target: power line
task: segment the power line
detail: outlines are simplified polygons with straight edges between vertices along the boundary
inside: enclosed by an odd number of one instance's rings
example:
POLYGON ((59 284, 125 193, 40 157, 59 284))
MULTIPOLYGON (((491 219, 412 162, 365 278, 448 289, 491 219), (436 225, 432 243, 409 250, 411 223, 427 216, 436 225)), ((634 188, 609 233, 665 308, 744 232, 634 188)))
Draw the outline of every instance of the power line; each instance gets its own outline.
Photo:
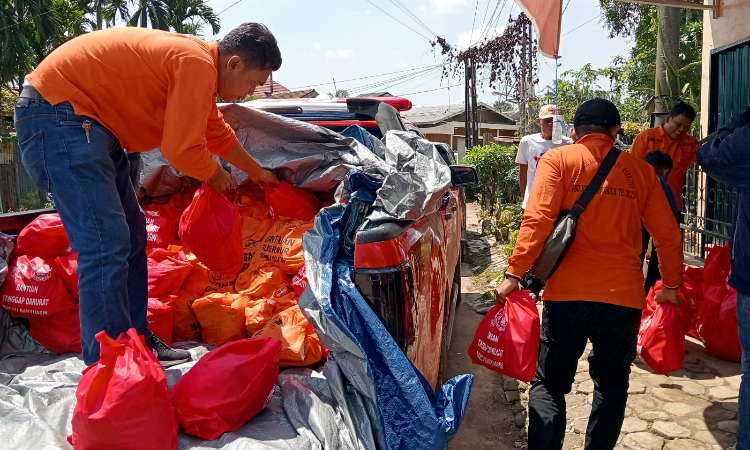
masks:
POLYGON ((217 14, 217 16, 220 15, 225 12, 229 9, 235 6, 243 1, 244 0, 237 0, 236 2, 230 5, 223 10, 217 14))
POLYGON ((425 75, 432 73, 436 70, 441 70, 440 66, 419 71, 418 72, 389 79, 370 84, 349 89, 352 92, 359 93, 376 89, 385 89, 420 78, 425 75))
MULTIPOLYGON (((384 10, 370 0, 366 0, 366 1, 374 6, 382 12, 390 17, 402 25, 418 35, 431 42, 430 38, 428 38, 422 34, 412 28, 393 16, 389 13, 384 10)), ((237 1, 241 1, 243 0, 239 0, 237 1)))
POLYGON ((487 4, 484 15, 482 21, 483 25, 485 22, 487 17, 487 13, 489 9, 489 6, 491 2, 491 0, 487 0, 487 4))
POLYGON ((570 4, 570 0, 567 0, 567 3, 566 3, 564 8, 561 14, 561 18, 564 15, 566 10, 567 10, 568 5, 570 4))
MULTIPOLYGON (((437 67, 442 65, 436 65, 432 66, 427 66, 416 68, 406 69, 398 71, 391 72, 380 74, 348 79, 343 80, 339 80, 339 82, 344 82, 355 81, 389 75, 420 70, 432 67, 437 67)), ((323 86, 333 84, 332 82, 324 82, 326 83, 311 84, 292 88, 288 88, 291 90, 295 90, 304 88, 308 87, 312 87, 323 86)))
MULTIPOLYGON (((458 84, 454 85, 451 85, 439 88, 422 91, 415 92, 411 92, 400 94, 398 95, 401 96, 412 95, 424 93, 428 92, 432 92, 445 89, 449 89, 455 87, 463 86, 463 84, 458 84)), ((489 77, 485 77, 485 78, 478 79, 477 81, 484 81, 488 79, 489 79, 489 77)))
POLYGON ((429 33, 437 37, 437 34, 433 31, 416 15, 403 3, 399 0, 388 0, 403 12, 413 19, 417 23, 429 33))
POLYGON ((599 18, 600 16, 598 15, 587 21, 572 29, 561 35, 561 37, 571 33, 593 21, 599 18))
POLYGON ((2 28, 0 28, 0 31, 14 27, 20 25, 21 23, 25 23, 29 21, 43 16, 51 13, 55 11, 56 10, 51 9, 43 13, 33 16, 28 19, 20 21, 17 21, 10 25, 8 25, 2 28))
POLYGON ((474 17, 473 19, 470 36, 469 43, 469 47, 471 47, 471 43, 473 36, 474 29, 476 18, 479 0, 476 0, 475 5, 474 17))

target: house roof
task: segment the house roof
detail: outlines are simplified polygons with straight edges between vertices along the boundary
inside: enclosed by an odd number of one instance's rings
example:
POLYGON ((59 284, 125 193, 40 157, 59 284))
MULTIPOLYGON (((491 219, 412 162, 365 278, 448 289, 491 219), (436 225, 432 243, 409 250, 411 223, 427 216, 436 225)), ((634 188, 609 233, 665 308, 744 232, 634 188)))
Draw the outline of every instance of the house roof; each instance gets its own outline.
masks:
POLYGON ((254 93, 255 96, 262 96, 268 98, 271 96, 271 83, 273 83, 273 95, 289 92, 291 91, 275 81, 267 80, 265 84, 257 87, 254 93))
MULTIPOLYGON (((408 120, 419 126, 432 125, 450 121, 457 116, 464 114, 465 110, 464 102, 447 105, 435 105, 413 106, 411 110, 402 112, 401 115, 408 120)), ((500 116, 510 123, 515 123, 515 120, 502 112, 483 102, 480 102, 476 105, 478 110, 490 111, 500 116)))
POLYGON ((357 97, 389 97, 393 96, 391 93, 387 92, 374 92, 372 93, 358 94, 357 97))
POLYGON ((289 91, 278 93, 277 94, 275 90, 274 93, 270 98, 275 99, 284 99, 307 98, 315 98, 320 94, 314 89, 305 89, 307 90, 289 91))

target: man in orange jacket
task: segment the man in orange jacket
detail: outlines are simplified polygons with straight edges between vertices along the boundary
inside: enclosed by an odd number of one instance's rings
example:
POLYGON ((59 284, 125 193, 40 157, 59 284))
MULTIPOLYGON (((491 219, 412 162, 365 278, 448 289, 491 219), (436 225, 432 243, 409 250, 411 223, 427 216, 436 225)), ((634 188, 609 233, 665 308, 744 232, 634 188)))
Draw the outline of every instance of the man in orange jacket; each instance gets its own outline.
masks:
POLYGON ((128 154, 159 148, 172 165, 185 174, 204 181, 221 193, 230 186, 230 176, 211 155, 217 155, 245 172, 257 183, 279 183, 273 173, 264 169, 244 150, 216 107, 217 93, 224 101, 240 100, 265 83, 271 73, 282 65, 276 40, 264 25, 247 22, 227 34, 220 42, 206 42, 192 36, 134 27, 118 27, 86 34, 67 42, 49 54, 27 78, 15 109, 15 122, 23 164, 38 187, 51 192, 74 251, 78 253, 81 331, 84 362, 88 365, 99 360, 99 348, 93 336, 104 329, 112 339, 134 326, 165 367, 190 360, 189 352, 172 349, 147 329, 147 272, 145 219, 129 176, 128 154))
MULTIPOLYGON (((646 305, 639 259, 642 221, 654 236, 665 287, 658 295, 656 301, 678 303, 676 290, 681 282, 682 257, 680 232, 655 172, 648 164, 623 151, 602 186, 579 218, 575 240, 556 272, 547 282, 543 296, 544 304, 541 339, 535 377, 531 383, 529 406, 529 450, 558 450, 562 448, 566 425, 565 412, 565 394, 570 392, 579 360, 589 339, 594 347, 588 358, 591 376, 595 384, 593 405, 586 434, 585 449, 607 450, 615 447, 624 418, 630 366, 636 356, 636 344, 642 310, 646 305)), ((560 211, 571 209, 593 177, 602 161, 612 147, 621 123, 618 109, 608 100, 597 99, 581 104, 573 119, 578 143, 551 150, 542 157, 513 254, 510 258, 505 280, 495 289, 497 303, 504 304, 506 295, 519 288, 519 281, 538 257, 560 211)))

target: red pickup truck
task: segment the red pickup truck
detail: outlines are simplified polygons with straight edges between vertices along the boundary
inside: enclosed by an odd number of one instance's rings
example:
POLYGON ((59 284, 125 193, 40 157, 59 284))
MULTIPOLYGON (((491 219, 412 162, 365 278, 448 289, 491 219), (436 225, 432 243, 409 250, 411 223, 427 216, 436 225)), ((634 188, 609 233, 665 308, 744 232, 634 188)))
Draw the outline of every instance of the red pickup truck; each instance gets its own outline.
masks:
MULTIPOLYGON (((462 208, 458 194, 459 187, 477 184, 477 175, 473 168, 456 166, 451 149, 446 144, 438 144, 440 157, 451 167, 453 186, 445 190, 439 211, 424 216, 415 221, 382 222, 364 227, 356 234, 354 282, 398 344, 434 388, 438 384, 442 365, 447 358, 455 308, 460 299, 460 246, 462 230, 462 208)), ((328 128, 338 133, 353 124, 359 125, 380 139, 389 130, 406 130, 397 110, 388 103, 374 99, 355 98, 342 101, 319 102, 306 99, 275 101, 256 101, 245 105, 328 128)), ((0 215, 0 232, 16 233, 45 210, 0 215)), ((405 102, 399 101, 397 106, 405 107, 405 102)))

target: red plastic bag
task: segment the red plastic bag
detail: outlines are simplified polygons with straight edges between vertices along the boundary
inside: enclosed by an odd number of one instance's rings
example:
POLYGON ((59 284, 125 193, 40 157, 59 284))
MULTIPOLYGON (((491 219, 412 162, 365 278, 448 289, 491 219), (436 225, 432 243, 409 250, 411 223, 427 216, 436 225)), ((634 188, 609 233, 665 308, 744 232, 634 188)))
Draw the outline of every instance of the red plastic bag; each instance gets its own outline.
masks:
POLYGON ((647 365, 658 373, 668 376, 670 372, 680 369, 684 360, 685 350, 685 343, 684 332, 680 325, 682 312, 674 305, 670 303, 658 304, 655 310, 647 309, 643 311, 641 325, 638 336, 637 353, 647 365))
POLYGON ((180 219, 180 215, 174 207, 170 205, 151 204, 143 208, 144 213, 146 220, 147 242, 147 248, 164 248, 175 243, 179 238, 177 231, 178 223, 180 219))
POLYGON ((59 214, 42 214, 23 229, 19 235, 17 241, 16 249, 14 253, 16 257, 26 255, 31 258, 38 257, 46 260, 65 255, 67 254, 70 244, 68 237, 63 227, 59 214))
MULTIPOLYGON (((693 287, 685 283, 684 282, 678 289, 677 293, 681 304, 678 324, 685 335, 693 327, 694 315, 694 302, 693 287)), ((659 279, 649 292, 647 299, 648 309, 652 311, 656 310, 658 305, 655 300, 655 296, 663 289, 663 283, 659 279)))
POLYGON ((540 339, 540 322, 536 304, 527 291, 515 291, 508 295, 504 307, 496 305, 491 309, 479 325, 474 338, 469 348, 468 353, 474 363, 516 379, 526 382, 530 381, 535 375, 537 355, 540 339))
POLYGON ((243 254, 241 220, 237 207, 220 195, 211 187, 204 183, 202 188, 197 192, 190 206, 184 211, 179 224, 179 235, 184 245, 209 269, 224 274, 236 274, 244 267, 243 254))
POLYGON ((737 292, 726 284, 719 294, 720 297, 708 303, 705 319, 698 326, 698 330, 701 340, 705 343, 706 352, 713 357, 729 361, 741 362, 742 352, 739 340, 737 319, 736 314, 737 292))
POLYGON ((11 266, 7 277, 0 290, 0 306, 4 307, 12 316, 28 319, 32 337, 48 349, 56 353, 81 352, 79 315, 78 304, 66 287, 54 266, 39 258, 30 258, 26 256, 19 256, 11 266))
POLYGON ((297 296, 301 296, 305 289, 307 285, 307 281, 306 272, 305 266, 302 266, 298 272, 293 278, 291 283, 293 288, 297 295, 297 296))
POLYGON ((69 440, 76 450, 93 449, 128 450, 137 449, 172 450, 178 447, 178 425, 175 419, 175 412, 164 372, 153 353, 146 347, 142 337, 138 335, 135 329, 131 328, 126 335, 122 335, 115 341, 108 337, 104 331, 97 334, 96 339, 100 344, 100 361, 85 369, 76 391, 77 402, 74 409, 72 421, 72 435, 69 440))
POLYGON ((76 271, 78 266, 77 259, 77 253, 72 252, 67 255, 55 259, 55 269, 60 276, 68 291, 72 294, 77 302, 79 299, 79 289, 78 287, 79 277, 76 271))
POLYGON ((172 396, 178 421, 182 430, 186 433, 210 440, 215 439, 225 432, 237 430, 264 409, 270 401, 275 386, 278 380, 281 343, 278 339, 263 338, 259 339, 244 339, 226 344, 210 352, 199 360, 172 388, 172 396))
POLYGON ((271 217, 278 220, 283 218, 301 220, 306 222, 312 220, 320 209, 320 203, 316 196, 295 187, 285 181, 281 181, 278 187, 272 187, 268 184, 265 185, 266 201, 269 208, 271 217))
POLYGON ((184 252, 177 250, 173 249, 155 249, 149 254, 147 262, 148 266, 148 289, 149 297, 157 298, 175 294, 181 287, 193 270, 193 266, 188 260, 184 252))
POLYGON ((707 248, 707 252, 703 272, 703 282, 704 286, 722 285, 726 284, 731 268, 731 254, 729 245, 723 246, 715 246, 707 248))
POLYGON ((172 337, 172 332, 174 324, 174 308, 171 303, 177 296, 170 296, 158 299, 152 298, 148 298, 147 314, 147 318, 149 330, 155 335, 165 341, 167 345, 171 345, 172 337))

